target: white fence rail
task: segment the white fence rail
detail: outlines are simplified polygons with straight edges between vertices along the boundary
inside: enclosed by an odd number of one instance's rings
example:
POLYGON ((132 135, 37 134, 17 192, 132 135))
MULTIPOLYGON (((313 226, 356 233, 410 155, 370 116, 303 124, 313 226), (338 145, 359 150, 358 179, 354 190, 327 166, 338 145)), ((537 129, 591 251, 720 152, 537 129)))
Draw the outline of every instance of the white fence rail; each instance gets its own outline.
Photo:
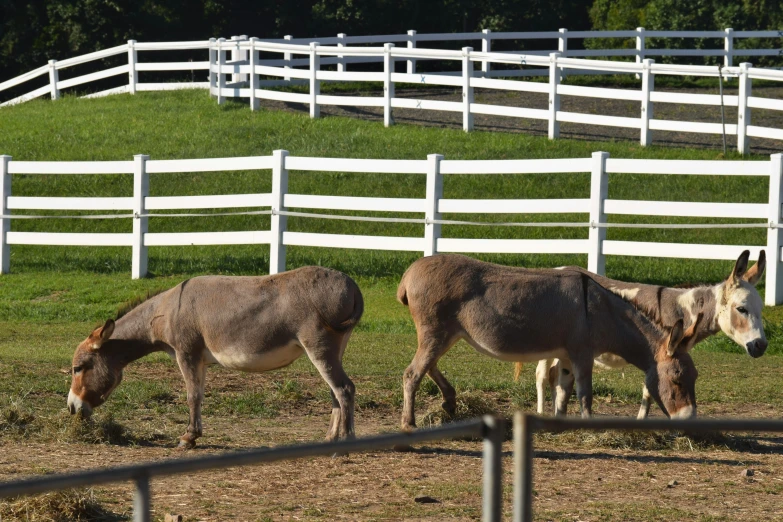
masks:
POLYGON ((190 160, 152 160, 141 154, 132 161, 85 162, 43 162, 13 161, 10 156, 0 156, 0 273, 10 272, 10 245, 132 246, 132 278, 143 277, 147 271, 148 248, 160 246, 270 244, 270 274, 286 270, 286 246, 301 246, 422 252, 423 256, 446 252, 491 253, 587 254, 589 269, 603 274, 606 255, 733 260, 747 247, 755 258, 763 247, 767 250, 766 303, 779 305, 783 300, 781 205, 783 201, 783 154, 772 155, 769 161, 729 161, 614 159, 604 152, 596 152, 589 158, 538 160, 494 160, 452 161, 434 153, 425 160, 399 160, 290 157, 286 151, 275 151, 271 156, 190 160), (769 198, 767 203, 727 203, 617 200, 608 198, 608 174, 667 174, 724 176, 751 176, 769 179, 769 198), (590 197, 581 199, 443 199, 444 177, 462 175, 543 174, 553 173, 591 173, 590 197), (397 173, 426 176, 425 198, 388 198, 293 194, 288 192, 288 178, 291 171, 397 173), (271 170, 273 192, 256 194, 150 197, 149 173, 229 171, 234 170, 271 170), (99 174, 133 175, 133 196, 89 198, 77 197, 31 197, 11 195, 11 177, 20 174, 90 175, 99 174), (640 227, 657 228, 767 228, 767 245, 748 246, 668 243, 606 240, 607 227, 640 227), (167 217, 152 210, 213 209, 251 208, 236 213, 272 215, 270 228, 266 230, 158 233, 148 231, 149 220, 167 217), (36 210, 131 211, 124 214, 75 217, 133 219, 133 228, 131 233, 22 232, 10 229, 12 219, 53 219, 65 216, 36 216, 18 212, 36 210), (291 215, 313 218, 418 223, 424 226, 422 237, 375 236, 287 231, 287 219, 291 215), (442 237, 442 227, 454 224, 497 226, 568 226, 589 229, 588 239, 486 239, 442 237), (471 222, 443 219, 444 213, 479 214, 589 214, 589 222, 549 223, 493 223, 479 220, 471 222), (760 221, 743 224, 623 224, 607 220, 612 215, 709 217, 754 219, 760 221), (326 215, 289 209, 406 212, 423 214, 420 218, 371 217, 326 215))
POLYGON ((464 130, 471 131, 475 113, 548 121, 549 137, 557 139, 561 122, 639 129, 641 145, 652 144, 653 130, 736 135, 739 153, 749 152, 749 137, 783 140, 783 129, 751 125, 751 109, 782 111, 782 100, 752 96, 752 79, 783 82, 783 71, 754 68, 748 63, 732 66, 736 57, 761 56, 783 56, 783 49, 737 49, 734 44, 737 40, 751 38, 783 38, 777 31, 646 31, 639 27, 634 31, 558 31, 527 33, 467 33, 390 35, 354 37, 340 35, 335 38, 265 40, 245 37, 191 42, 139 43, 132 40, 125 45, 66 60, 57 61, 0 84, 0 92, 48 74, 50 83, 1 104, 10 105, 49 94, 55 100, 64 89, 112 77, 128 75, 128 84, 88 95, 94 97, 127 92, 205 88, 222 104, 226 98, 247 98, 251 109, 257 109, 260 98, 309 104, 311 117, 319 117, 321 105, 382 106, 386 125, 393 124, 393 109, 398 108, 462 112, 464 130), (654 80, 656 75, 738 78, 739 94, 727 96, 657 92, 654 80), (654 119, 654 103, 738 107, 737 121, 725 124, 654 119), (561 96, 576 96, 640 102, 640 117, 621 117, 560 111, 561 96), (474 103, 475 88, 549 94, 546 108, 511 107, 474 103), (632 74, 641 79, 641 90, 560 85, 564 74, 632 74), (394 97, 396 83, 462 87, 462 102, 394 97), (323 81, 383 82, 383 96, 375 97, 320 94, 323 81), (724 40, 723 49, 649 49, 646 38, 711 38, 724 40), (60 81, 59 70, 127 53, 128 64, 60 81), (208 82, 140 83, 140 72, 185 71, 207 71, 208 82), (139 62, 139 52, 199 50, 209 51, 205 61, 171 62, 139 62), (621 38, 637 40, 635 49, 611 49, 569 50, 568 39, 621 38), (492 52, 493 40, 550 40, 558 45, 551 51, 511 52, 492 52), (656 64, 649 56, 723 56, 723 66, 656 64), (425 49, 417 44, 425 42, 463 42, 474 40, 481 43, 481 52, 467 46, 459 50, 425 49), (349 65, 375 62, 383 65, 383 72, 348 71, 349 65), (309 85, 309 93, 283 92, 271 88, 300 84, 309 85), (435 72, 417 73, 417 61, 436 61, 435 72), (633 57, 635 62, 587 60, 583 57, 633 57), (549 85, 517 78, 548 75, 549 85), (448 64, 461 63, 461 71, 448 71, 448 64), (397 72, 395 63, 406 62, 405 72, 397 72), (358 46, 383 42, 379 47, 358 46), (335 71, 322 69, 334 65, 335 71))

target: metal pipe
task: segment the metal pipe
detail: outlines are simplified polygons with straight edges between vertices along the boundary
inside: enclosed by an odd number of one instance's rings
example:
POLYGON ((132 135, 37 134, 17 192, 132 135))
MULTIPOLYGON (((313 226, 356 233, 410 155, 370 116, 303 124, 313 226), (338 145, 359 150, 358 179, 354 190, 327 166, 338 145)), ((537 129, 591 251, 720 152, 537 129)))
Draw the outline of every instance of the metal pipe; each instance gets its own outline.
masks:
POLYGON ((151 522, 151 516, 150 512, 151 508, 151 498, 149 481, 149 477, 145 472, 137 476, 135 481, 136 485, 133 504, 133 522, 151 522))
POLYGON ((514 522, 529 522, 533 521, 532 514, 533 454, 533 435, 535 427, 534 423, 535 417, 517 411, 514 416, 514 509, 513 518, 514 522))
POLYGON ((148 477, 167 475, 252 464, 316 456, 330 456, 336 453, 360 452, 390 448, 397 445, 408 445, 423 442, 469 436, 475 437, 484 436, 485 423, 483 419, 478 419, 407 433, 388 434, 365 438, 327 443, 320 443, 268 448, 189 459, 174 459, 163 462, 155 462, 70 474, 61 474, 0 484, 0 498, 87 486, 95 484, 111 483, 138 480, 139 474, 144 474, 148 477))
POLYGON ((488 415, 483 417, 484 426, 483 461, 483 512, 482 521, 487 522, 500 522, 502 514, 502 444, 504 437, 505 422, 502 418, 488 415))

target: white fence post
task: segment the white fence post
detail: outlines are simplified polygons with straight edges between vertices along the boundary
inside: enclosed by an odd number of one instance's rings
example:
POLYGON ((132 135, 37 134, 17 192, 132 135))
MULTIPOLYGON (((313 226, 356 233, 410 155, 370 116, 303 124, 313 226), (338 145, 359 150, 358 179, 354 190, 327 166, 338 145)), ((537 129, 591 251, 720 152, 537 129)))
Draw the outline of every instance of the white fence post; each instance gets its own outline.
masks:
POLYGON ((733 64, 733 28, 725 28, 724 49, 725 53, 724 58, 724 67, 731 67, 733 64))
POLYGON ((593 165, 591 175, 590 210, 589 217, 591 225, 589 230, 588 259, 587 270, 603 276, 605 272, 605 257, 603 253, 603 242, 606 238, 606 228, 597 226, 601 223, 605 223, 604 202, 608 194, 608 176, 606 172, 606 161, 609 156, 609 152, 593 152, 592 157, 593 165))
MULTIPOLYGON (((407 48, 412 49, 416 48, 416 38, 417 30, 407 30, 408 37, 407 44, 407 48)), ((416 59, 410 57, 407 61, 407 74, 416 74, 416 59)))
POLYGON ((318 118, 320 115, 320 108, 317 102, 317 97, 320 93, 320 83, 317 77, 317 72, 320 68, 320 57, 317 53, 316 49, 320 45, 319 42, 311 42, 310 45, 310 98, 310 118, 318 118))
POLYGON ((129 81, 128 92, 131 94, 136 94, 137 90, 138 77, 137 76, 136 65, 138 62, 138 57, 137 50, 135 46, 136 42, 135 40, 128 40, 128 59, 129 71, 128 69, 129 81))
POLYGON ((557 60, 560 53, 550 53, 549 88, 549 108, 548 135, 549 139, 554 139, 559 137, 559 123, 557 120, 557 113, 560 108, 560 97, 557 91, 561 77, 561 72, 557 65, 557 60))
POLYGON ((149 194, 149 177, 146 168, 146 162, 150 157, 147 155, 135 155, 134 159, 133 224, 132 263, 132 279, 138 279, 146 276, 148 271, 148 255, 147 248, 144 244, 144 236, 148 231, 148 219, 146 215, 145 201, 149 194))
POLYGON ((752 64, 748 63, 741 63, 739 76, 738 80, 739 86, 737 141, 738 152, 743 155, 749 153, 747 131, 747 127, 750 123, 751 117, 751 112, 747 102, 752 93, 752 83, 748 73, 752 64))
POLYGON ((650 121, 653 117, 653 104, 651 101, 651 94, 654 90, 654 75, 652 74, 651 67, 654 62, 652 59, 645 59, 643 62, 642 85, 641 120, 641 126, 640 145, 645 146, 652 145, 652 132, 649 125, 650 121))
MULTIPOLYGON (((491 53, 491 29, 483 29, 482 32, 484 36, 482 36, 482 53, 491 53)), ((491 62, 484 60, 483 59, 481 67, 483 77, 488 77, 491 69, 491 62)))
POLYGON ((392 112, 392 100, 394 97, 394 84, 392 80, 392 75, 394 71, 394 66, 395 62, 391 52, 395 45, 387 42, 384 46, 384 126, 388 127, 394 124, 392 112))
POLYGON ((272 173, 272 201, 271 230, 270 253, 270 275, 286 271, 286 248, 283 242, 283 237, 287 224, 287 216, 281 215, 276 212, 284 210, 284 197, 288 190, 288 172, 285 165, 286 158, 290 152, 283 150, 273 150, 274 163, 272 173))
POLYGON ((467 132, 472 131, 474 126, 473 117, 471 110, 471 104, 474 103, 474 90, 470 83, 473 73, 473 63, 470 58, 473 47, 464 47, 462 50, 462 70, 463 90, 462 94, 463 98, 463 130, 467 132))
POLYGON ((563 56, 567 56, 568 44, 568 38, 567 34, 568 30, 565 28, 560 28, 559 31, 560 35, 558 38, 558 49, 559 53, 563 56))
MULTIPOLYGON (((248 35, 242 35, 238 37, 237 45, 239 60, 243 61, 247 61, 249 58, 249 53, 248 49, 244 49, 240 48, 241 43, 248 41, 248 35)), ((244 82, 249 80, 248 75, 243 73, 238 73, 237 77, 239 82, 244 82)))
POLYGON ((424 256, 430 256, 437 253, 437 242, 441 235, 442 226, 438 223, 432 223, 431 221, 441 219, 441 215, 438 211, 439 201, 442 197, 443 191, 443 180, 440 170, 440 163, 443 159, 443 155, 437 154, 430 154, 428 157, 428 162, 426 186, 426 197, 425 218, 428 222, 425 225, 425 237, 424 256))
MULTIPOLYGON (((645 27, 637 27, 636 30, 637 34, 636 39, 636 63, 639 64, 643 63, 645 59, 645 44, 646 46, 645 37, 645 27)), ((636 78, 639 79, 640 75, 636 74, 636 78)))
MULTIPOLYGON (((558 39, 558 51, 562 57, 566 57, 568 54, 568 38, 567 34, 568 30, 564 28, 559 29, 560 36, 558 39)), ((565 77, 566 72, 564 68, 561 72, 561 79, 565 77)))
POLYGON ((255 47, 258 38, 254 37, 250 39, 249 59, 250 73, 249 77, 250 99, 250 108, 253 112, 260 108, 260 99, 256 97, 256 90, 259 86, 259 77, 256 73, 256 67, 258 60, 258 53, 255 47))
MULTIPOLYGON (((338 55, 337 72, 344 72, 347 70, 346 67, 345 57, 342 55, 338 55)), ((347 35, 344 33, 339 33, 337 36, 338 40, 337 47, 345 47, 345 39, 347 35)))
POLYGON ((60 92, 58 86, 59 79, 59 75, 58 71, 56 67, 56 60, 49 60, 48 64, 49 68, 50 91, 52 100, 58 100, 60 97, 60 92))
MULTIPOLYGON (((7 155, 0 155, 0 215, 10 215, 8 208, 7 201, 11 194, 11 178, 8 167, 12 157, 7 155)), ((7 241, 7 236, 10 231, 11 220, 8 218, 0 218, 0 274, 6 274, 10 273, 10 246, 7 241)))
POLYGON ((217 60, 216 41, 218 41, 214 38, 210 38, 209 43, 209 78, 208 76, 209 84, 209 89, 211 97, 215 97, 216 93, 215 90, 217 87, 217 76, 215 72, 215 68, 217 60))
MULTIPOLYGON (((292 53, 288 51, 283 53, 283 58, 286 63, 283 69, 289 70, 291 69, 290 62, 292 58, 292 53)), ((285 35, 283 40, 292 40, 292 35, 285 35)), ((286 82, 291 80, 290 76, 285 76, 283 78, 286 82)))
MULTIPOLYGON (((232 36, 231 39, 232 45, 230 49, 229 61, 233 64, 241 59, 241 52, 239 47, 239 43, 242 37, 238 36, 232 36)), ((241 77, 240 73, 232 72, 231 75, 231 83, 235 84, 241 81, 241 77)))
POLYGON ((783 304, 783 273, 781 269, 781 249, 783 245, 783 229, 777 228, 781 223, 781 207, 783 203, 783 154, 771 154, 770 161, 769 203, 768 210, 770 228, 768 229, 766 254, 767 256, 765 304, 771 306, 783 304))
POLYGON ((218 57, 217 86, 217 102, 219 106, 225 102, 224 92, 223 92, 226 85, 226 77, 222 69, 226 62, 226 53, 224 46, 226 40, 223 38, 218 38, 218 47, 217 51, 218 57))

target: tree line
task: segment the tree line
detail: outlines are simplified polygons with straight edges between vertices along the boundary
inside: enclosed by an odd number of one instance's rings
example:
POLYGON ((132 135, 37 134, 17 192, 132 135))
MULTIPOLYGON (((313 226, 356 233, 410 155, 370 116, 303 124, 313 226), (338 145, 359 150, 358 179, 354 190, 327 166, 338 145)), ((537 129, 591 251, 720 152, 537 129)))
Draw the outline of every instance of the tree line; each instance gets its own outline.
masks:
POLYGON ((289 33, 297 37, 404 33, 411 28, 423 33, 440 32, 470 32, 488 29, 495 31, 543 31, 565 27, 570 30, 646 28, 664 30, 684 29, 703 30, 731 27, 738 29, 783 29, 783 0, 386 0, 264 0, 257 2, 225 0, 0 0, 0 80, 7 79, 44 64, 50 59, 62 59, 122 44, 129 39, 141 41, 169 41, 198 40, 242 34, 272 39, 289 33))

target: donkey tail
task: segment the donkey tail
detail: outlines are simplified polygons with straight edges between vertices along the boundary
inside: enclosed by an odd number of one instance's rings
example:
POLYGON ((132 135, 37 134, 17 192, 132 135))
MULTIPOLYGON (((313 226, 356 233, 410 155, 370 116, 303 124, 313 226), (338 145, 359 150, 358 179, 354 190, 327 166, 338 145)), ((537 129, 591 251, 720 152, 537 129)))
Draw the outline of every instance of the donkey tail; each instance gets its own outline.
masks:
POLYGON ((404 276, 398 287, 396 296, 398 301, 403 305, 408 306, 407 290, 404 276))
POLYGON ((349 317, 345 320, 335 325, 330 325, 334 330, 341 331, 345 331, 355 326, 362 317, 364 309, 364 303, 363 296, 358 286, 354 282, 353 286, 354 308, 349 317))
POLYGON ((515 363, 514 372, 514 382, 518 382, 520 377, 523 365, 520 361, 515 363))

